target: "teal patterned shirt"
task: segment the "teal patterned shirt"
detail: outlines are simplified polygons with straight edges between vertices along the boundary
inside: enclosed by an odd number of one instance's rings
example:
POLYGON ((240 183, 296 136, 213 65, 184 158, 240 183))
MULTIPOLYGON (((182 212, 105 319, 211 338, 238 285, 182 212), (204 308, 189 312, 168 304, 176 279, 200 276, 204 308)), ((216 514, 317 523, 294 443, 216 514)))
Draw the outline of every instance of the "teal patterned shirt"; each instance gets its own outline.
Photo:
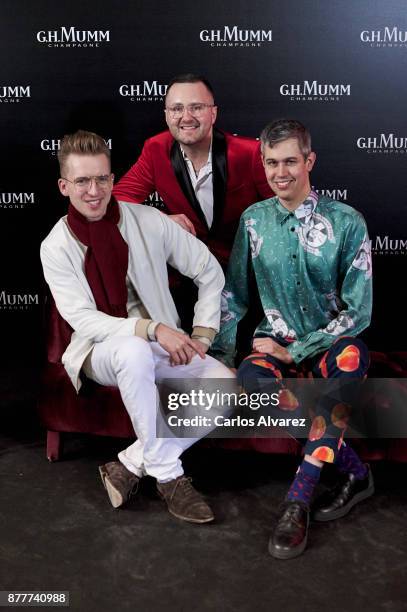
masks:
POLYGON ((311 191, 306 200, 293 212, 284 208, 276 197, 252 205, 242 214, 230 260, 222 300, 221 329, 210 352, 229 366, 234 365, 237 324, 248 310, 250 299, 250 276, 254 275, 265 316, 255 331, 255 335, 267 335, 283 342, 296 364, 327 349, 341 336, 356 336, 370 324, 372 304, 372 269, 369 237, 363 216, 350 206, 311 191))

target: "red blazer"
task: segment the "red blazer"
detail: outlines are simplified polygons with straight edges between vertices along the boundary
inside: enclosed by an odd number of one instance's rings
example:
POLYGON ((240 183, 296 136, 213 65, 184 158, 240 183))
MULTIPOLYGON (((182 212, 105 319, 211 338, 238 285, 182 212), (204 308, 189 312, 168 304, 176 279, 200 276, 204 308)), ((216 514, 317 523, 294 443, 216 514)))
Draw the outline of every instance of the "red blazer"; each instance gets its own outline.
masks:
POLYGON ((259 142, 253 139, 233 135, 214 130, 212 149, 213 160, 214 200, 214 220, 210 230, 195 197, 179 147, 168 130, 146 140, 139 159, 114 187, 113 194, 119 200, 141 204, 151 194, 157 190, 165 205, 165 212, 172 214, 185 213, 194 225, 198 236, 218 258, 222 265, 226 265, 232 247, 240 216, 249 205, 274 195, 267 183, 261 160, 259 142))

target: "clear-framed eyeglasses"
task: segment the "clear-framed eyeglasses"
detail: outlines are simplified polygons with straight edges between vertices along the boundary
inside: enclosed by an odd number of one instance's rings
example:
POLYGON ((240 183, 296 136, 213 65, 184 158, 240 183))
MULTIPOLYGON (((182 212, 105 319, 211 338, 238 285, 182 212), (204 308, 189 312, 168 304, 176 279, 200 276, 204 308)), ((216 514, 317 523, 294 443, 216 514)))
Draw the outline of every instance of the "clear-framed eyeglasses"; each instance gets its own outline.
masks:
POLYGON ((90 188, 93 180, 99 188, 103 189, 107 188, 110 184, 112 180, 112 174, 106 174, 108 175, 88 176, 78 177, 72 180, 62 177, 63 179, 73 184, 75 188, 79 191, 84 191, 90 188))
POLYGON ((167 112, 172 119, 176 119, 181 118, 186 109, 190 115, 194 117, 198 117, 203 115, 207 108, 210 108, 216 106, 215 104, 199 103, 194 103, 186 106, 179 104, 174 105, 170 107, 166 107, 165 111, 167 112))

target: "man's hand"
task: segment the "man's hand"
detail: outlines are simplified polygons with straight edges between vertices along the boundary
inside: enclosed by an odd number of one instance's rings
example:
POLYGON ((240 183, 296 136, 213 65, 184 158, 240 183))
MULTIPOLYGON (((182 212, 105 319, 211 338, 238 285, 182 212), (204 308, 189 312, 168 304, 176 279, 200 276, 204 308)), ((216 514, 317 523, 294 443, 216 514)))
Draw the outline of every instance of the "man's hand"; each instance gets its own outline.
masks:
POLYGON ((178 224, 184 229, 188 232, 195 236, 196 236, 196 232, 193 224, 185 214, 177 214, 175 215, 168 215, 169 218, 178 224))
POLYGON ((260 338, 255 338, 253 342, 253 347, 256 351, 264 353, 271 355, 275 357, 284 363, 288 364, 294 362, 292 357, 286 348, 281 346, 276 342, 272 339, 268 337, 262 337, 260 338))
POLYGON ((189 364, 195 354, 197 354, 204 360, 207 347, 205 347, 205 351, 203 345, 199 341, 193 340, 187 335, 183 333, 173 329, 162 323, 161 323, 156 327, 155 334, 158 342, 163 349, 168 353, 170 357, 169 361, 171 366, 189 364))
POLYGON ((201 350, 204 354, 205 353, 209 350, 209 345, 206 344, 200 341, 196 338, 192 339, 192 341, 194 344, 197 353, 200 354, 199 350, 200 352, 201 350))

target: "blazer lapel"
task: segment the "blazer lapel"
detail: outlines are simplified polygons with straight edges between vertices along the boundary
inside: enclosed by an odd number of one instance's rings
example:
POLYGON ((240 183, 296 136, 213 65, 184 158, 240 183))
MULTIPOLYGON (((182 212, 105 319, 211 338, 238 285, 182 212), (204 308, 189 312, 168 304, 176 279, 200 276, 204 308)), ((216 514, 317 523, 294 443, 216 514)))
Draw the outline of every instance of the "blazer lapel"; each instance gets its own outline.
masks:
POLYGON ((215 128, 213 132, 212 147, 212 167, 214 211, 212 229, 220 223, 222 216, 225 203, 227 178, 226 144, 226 140, 224 134, 215 128))
POLYGON ((170 155, 171 164, 179 184, 185 196, 206 228, 208 228, 207 221, 196 196, 189 176, 188 170, 179 145, 176 141, 174 141, 171 148, 170 155))

